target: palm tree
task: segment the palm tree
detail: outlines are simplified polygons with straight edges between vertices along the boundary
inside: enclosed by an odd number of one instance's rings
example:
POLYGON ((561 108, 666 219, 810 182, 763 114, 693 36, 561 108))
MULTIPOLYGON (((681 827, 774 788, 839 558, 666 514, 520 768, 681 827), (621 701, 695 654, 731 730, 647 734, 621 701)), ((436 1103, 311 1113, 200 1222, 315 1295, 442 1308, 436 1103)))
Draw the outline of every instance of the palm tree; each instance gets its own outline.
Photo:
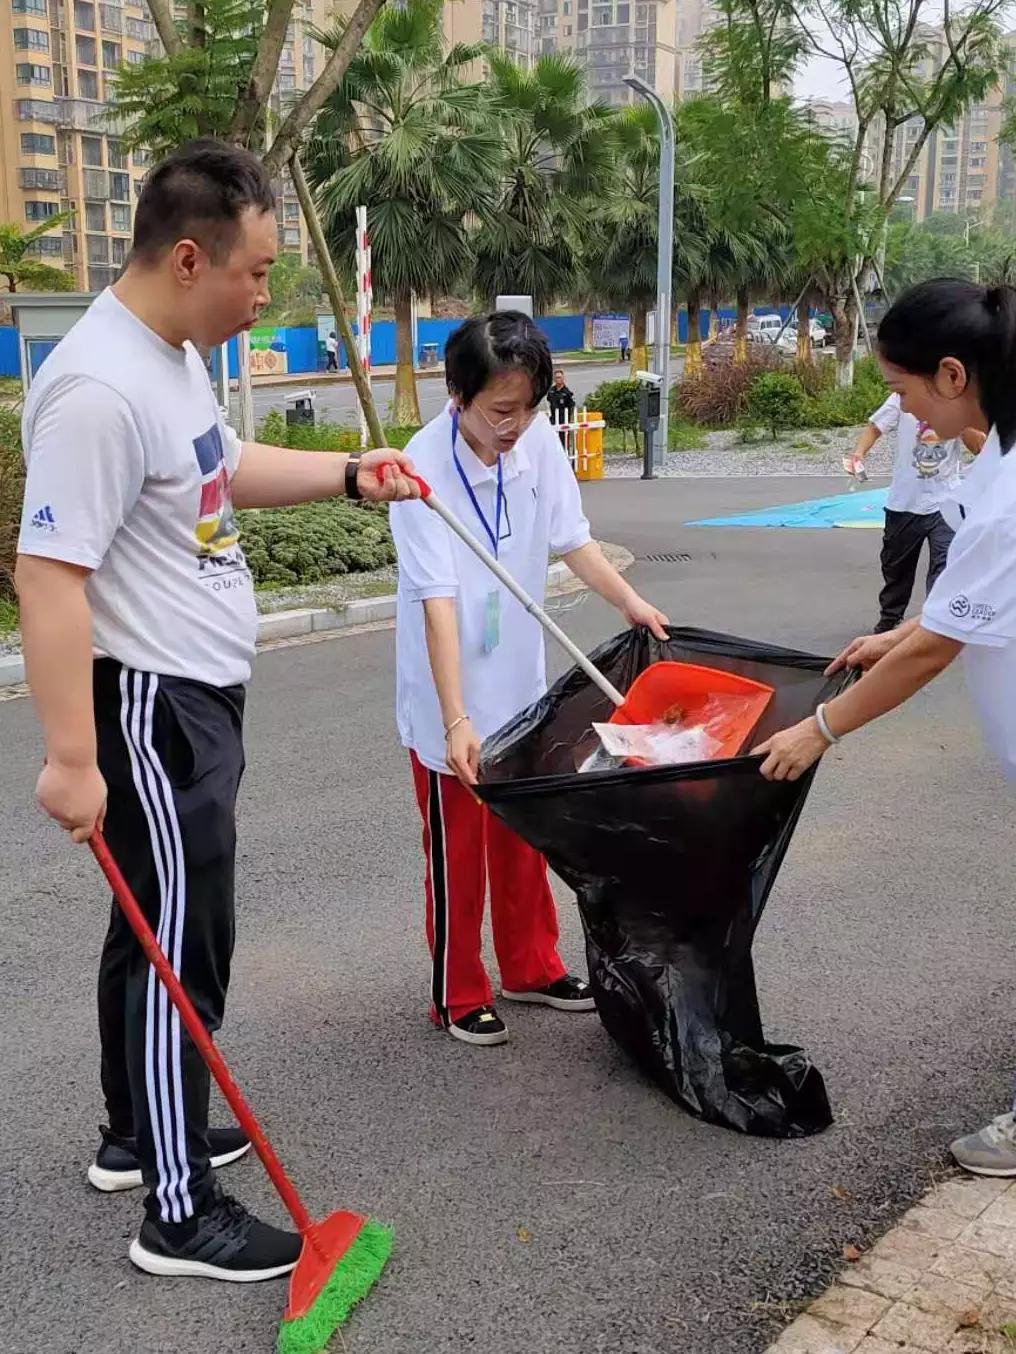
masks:
POLYGON ((482 212, 475 240, 474 286, 489 304, 499 294, 529 294, 537 311, 545 310, 558 298, 569 294, 578 280, 577 241, 588 224, 587 202, 609 172, 611 113, 602 104, 586 102, 585 72, 567 56, 543 55, 532 69, 523 69, 499 51, 487 52, 491 107, 503 145, 492 209, 482 212))
POLYGON ((632 371, 648 366, 646 346, 647 316, 657 297, 657 217, 659 150, 655 112, 646 104, 627 107, 618 114, 612 133, 616 157, 614 171, 608 190, 602 195, 599 206, 590 210, 582 253, 582 274, 599 280, 599 291, 611 305, 629 312, 632 371))
MULTIPOLYGON (((412 295, 448 291, 467 273, 472 257, 465 221, 468 213, 482 208, 499 152, 499 138, 484 110, 482 87, 463 82, 464 71, 483 54, 480 45, 459 45, 443 51, 441 0, 410 0, 404 9, 387 9, 376 19, 340 86, 319 115, 301 159, 316 193, 332 254, 351 276, 355 251, 354 221, 357 204, 367 204, 374 290, 395 307, 397 364, 392 416, 396 425, 415 425, 421 422, 416 387, 411 325, 412 295)), ((320 38, 332 46, 340 40, 339 29, 320 38)))
POLYGON ((6 280, 8 293, 17 293, 19 289, 47 292, 74 291, 75 279, 71 273, 41 262, 29 254, 35 242, 70 218, 71 213, 67 212, 50 217, 31 230, 25 230, 15 222, 0 223, 0 277, 6 280))

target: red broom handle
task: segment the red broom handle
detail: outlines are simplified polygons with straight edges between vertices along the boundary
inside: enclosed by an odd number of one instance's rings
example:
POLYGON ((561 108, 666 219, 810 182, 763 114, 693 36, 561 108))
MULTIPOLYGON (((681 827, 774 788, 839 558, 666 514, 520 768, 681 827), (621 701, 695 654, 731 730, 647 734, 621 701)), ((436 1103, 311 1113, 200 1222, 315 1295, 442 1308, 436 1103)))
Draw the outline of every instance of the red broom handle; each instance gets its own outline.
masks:
POLYGON ((96 830, 89 839, 89 844, 114 893, 115 898, 204 1061, 253 1146, 300 1233, 306 1235, 312 1225, 312 1220, 222 1057, 169 963, 100 832, 96 830))

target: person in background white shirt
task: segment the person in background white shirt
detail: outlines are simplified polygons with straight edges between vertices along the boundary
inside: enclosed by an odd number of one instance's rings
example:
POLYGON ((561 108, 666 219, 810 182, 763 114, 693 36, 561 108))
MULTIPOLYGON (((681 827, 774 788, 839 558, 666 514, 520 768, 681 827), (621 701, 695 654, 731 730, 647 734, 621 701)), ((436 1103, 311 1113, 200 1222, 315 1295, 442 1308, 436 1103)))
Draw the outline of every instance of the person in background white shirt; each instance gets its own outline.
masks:
POLYGON ((923 427, 917 418, 901 410, 899 395, 894 392, 872 415, 859 436, 848 464, 855 475, 874 446, 886 433, 895 433, 896 443, 891 484, 887 498, 881 560, 884 584, 879 597, 880 612, 874 633, 895 629, 902 621, 912 595, 923 546, 927 542, 929 558, 926 587, 928 594, 945 565, 953 532, 940 513, 941 504, 958 486, 963 459, 963 443, 959 438, 941 439, 931 428, 923 427))
MULTIPOLYGON (((1011 784, 1016 782, 1016 455, 1011 454, 1016 438, 1016 290, 1007 286, 989 288, 962 280, 938 279, 911 288, 887 313, 878 330, 879 359, 888 383, 901 399, 901 408, 951 438, 970 427, 989 434, 976 464, 942 512, 956 532, 946 565, 920 615, 892 632, 855 639, 830 666, 830 674, 848 666, 867 670, 861 680, 798 725, 777 734, 754 750, 764 758, 761 771, 768 779, 797 779, 836 741, 901 704, 927 684, 962 653, 969 690, 987 742, 1011 784)), ((985 1128, 950 1145, 955 1160, 970 1172, 999 1177, 1016 1177, 1016 1105, 985 1128)))
MULTIPOLYGON (((381 499, 419 495, 403 454, 383 449, 355 458, 242 443, 223 420, 196 345, 216 347, 252 324, 269 300, 268 271, 278 252, 274 193, 261 162, 246 150, 205 138, 182 147, 149 174, 137 205, 130 263, 113 288, 103 292, 45 361, 32 383, 23 418, 27 478, 16 575, 27 673, 44 736, 45 762, 36 787, 37 802, 80 843, 99 828, 208 1031, 218 1030, 224 1013, 234 935, 235 801, 243 768, 242 709, 257 634, 253 582, 243 552, 233 508, 278 506, 345 495, 381 499)), ((266 1225, 220 1191, 214 1169, 242 1156, 251 1146, 239 1129, 208 1127, 209 1074, 118 907, 114 905, 99 967, 101 1082, 110 1121, 87 1179, 104 1193, 146 1185, 145 1217, 128 1255, 150 1274, 248 1282, 288 1273, 300 1254, 300 1236, 266 1225)))
MULTIPOLYGON (((470 1044, 495 1045, 508 1039, 481 956, 481 927, 489 875, 493 937, 505 998, 570 1010, 593 1009, 587 983, 567 973, 557 951, 558 925, 544 859, 484 808, 473 793, 482 741, 546 692, 543 630, 435 514, 422 503, 396 506, 390 515, 399 566, 396 644, 398 726, 403 744, 410 752, 416 794, 423 822, 427 936, 432 958, 431 1019, 454 1037, 470 1044)), ((517 311, 472 317, 453 333, 446 348, 446 379, 452 403, 406 446, 419 472, 538 602, 544 597, 549 554, 561 555, 581 581, 618 608, 627 621, 665 638, 666 617, 636 594, 592 541, 575 478, 557 436, 537 408, 551 387, 553 362, 545 340, 529 317, 517 311)))
POLYGON ((335 331, 331 331, 328 335, 325 342, 327 356, 326 367, 326 372, 338 372, 338 340, 335 331))

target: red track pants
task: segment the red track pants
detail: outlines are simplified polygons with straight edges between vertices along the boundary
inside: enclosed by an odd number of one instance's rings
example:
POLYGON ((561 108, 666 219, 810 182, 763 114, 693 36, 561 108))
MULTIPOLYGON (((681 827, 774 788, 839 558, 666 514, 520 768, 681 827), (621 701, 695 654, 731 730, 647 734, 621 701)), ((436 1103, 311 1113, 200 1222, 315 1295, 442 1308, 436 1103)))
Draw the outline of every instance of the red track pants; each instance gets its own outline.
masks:
POLYGON ((557 952, 558 922, 544 858, 477 802, 454 776, 430 771, 411 753, 415 790, 423 822, 423 843, 426 865, 426 934, 432 958, 432 1020, 445 1025, 493 1001, 491 985, 481 957, 481 929, 489 875, 493 939, 503 987, 511 991, 528 991, 553 983, 567 972, 557 952))

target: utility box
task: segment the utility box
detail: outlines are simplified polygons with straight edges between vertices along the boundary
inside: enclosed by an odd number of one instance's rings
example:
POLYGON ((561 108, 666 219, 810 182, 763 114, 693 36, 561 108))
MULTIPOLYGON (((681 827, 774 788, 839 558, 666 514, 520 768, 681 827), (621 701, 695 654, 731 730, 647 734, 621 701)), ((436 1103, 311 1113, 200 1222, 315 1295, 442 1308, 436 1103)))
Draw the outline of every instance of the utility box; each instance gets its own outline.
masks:
POLYGON ((310 390, 305 390, 286 397, 287 408, 286 413, 286 422, 288 426, 315 426, 314 402, 315 396, 310 390))
POLYGON ((94 293, 54 293, 23 295, 17 293, 6 297, 19 337, 20 372, 23 392, 27 394, 32 380, 46 357, 85 313, 95 298, 94 293))
POLYGON ((533 318, 533 306, 532 297, 527 295, 500 295, 496 297, 495 306, 495 311, 520 311, 533 318))
POLYGON ((649 385, 640 383, 638 393, 638 409, 639 427, 644 432, 655 432, 659 426, 661 410, 661 391, 659 385, 649 385))

